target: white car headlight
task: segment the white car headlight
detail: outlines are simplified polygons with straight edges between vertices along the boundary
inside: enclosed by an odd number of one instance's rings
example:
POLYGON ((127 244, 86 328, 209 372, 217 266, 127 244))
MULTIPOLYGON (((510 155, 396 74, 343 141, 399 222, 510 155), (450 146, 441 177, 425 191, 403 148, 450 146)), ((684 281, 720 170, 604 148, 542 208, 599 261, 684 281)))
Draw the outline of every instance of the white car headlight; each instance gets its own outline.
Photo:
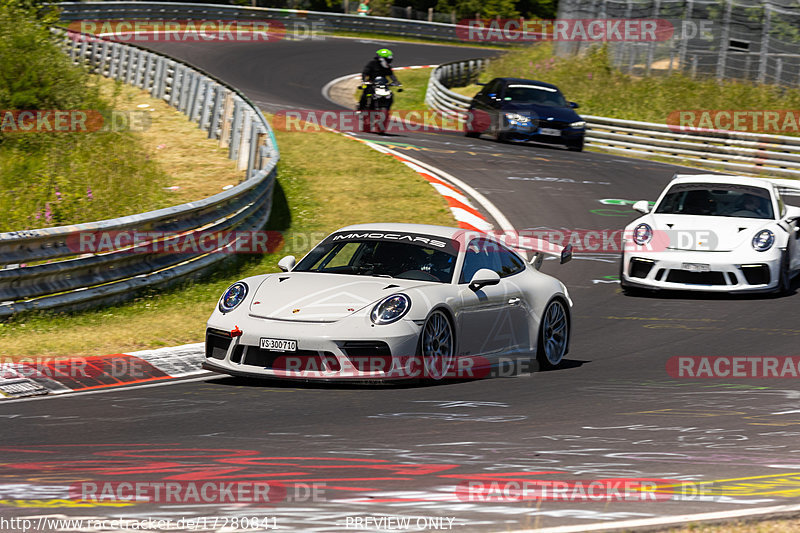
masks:
POLYGON ((411 302, 408 296, 399 292, 385 298, 375 305, 371 313, 371 318, 372 322, 378 325, 383 325, 392 323, 400 319, 407 313, 411 306, 411 302))
POLYGON ((516 113, 505 113, 506 118, 513 124, 515 123, 526 124, 530 123, 530 118, 526 116, 516 113))
POLYGON ((774 233, 772 231, 764 229, 766 230, 762 230, 755 235, 752 241, 752 245, 755 250, 761 252, 769 250, 773 246, 775 239, 774 233))
POLYGON ((586 122, 584 121, 575 121, 577 122, 570 123, 570 127, 575 128, 582 128, 586 126, 586 122))
POLYGON ((653 233, 652 229, 649 225, 645 223, 641 223, 634 228, 633 234, 633 238, 634 242, 638 245, 644 245, 648 243, 652 239, 653 233))
POLYGON ((236 282, 225 291, 219 302, 219 310, 224 313, 232 312, 245 298, 248 292, 248 286, 243 282, 236 282))

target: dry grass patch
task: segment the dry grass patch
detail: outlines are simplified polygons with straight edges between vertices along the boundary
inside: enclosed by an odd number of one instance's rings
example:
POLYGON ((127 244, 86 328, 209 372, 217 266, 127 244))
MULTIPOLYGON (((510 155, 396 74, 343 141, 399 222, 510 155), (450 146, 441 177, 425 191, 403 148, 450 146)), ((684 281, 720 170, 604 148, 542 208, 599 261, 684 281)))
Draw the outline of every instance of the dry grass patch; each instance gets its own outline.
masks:
POLYGON ((234 185, 244 178, 244 172, 236 169, 236 163, 228 158, 228 150, 218 146, 217 141, 209 140, 206 132, 161 99, 153 98, 144 90, 105 78, 96 76, 103 97, 111 102, 115 110, 145 112, 149 118, 149 126, 138 135, 147 153, 170 178, 169 185, 176 188, 170 196, 175 205, 204 198, 220 192, 225 185, 234 185))

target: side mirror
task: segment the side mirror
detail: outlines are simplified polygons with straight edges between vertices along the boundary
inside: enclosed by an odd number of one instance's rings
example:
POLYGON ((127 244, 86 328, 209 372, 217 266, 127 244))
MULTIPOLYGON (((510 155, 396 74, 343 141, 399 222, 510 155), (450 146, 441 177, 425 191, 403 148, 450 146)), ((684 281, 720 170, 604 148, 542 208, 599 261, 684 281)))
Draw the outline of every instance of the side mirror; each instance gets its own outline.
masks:
POLYGON ((296 260, 295 256, 290 255, 284 257, 279 261, 278 266, 282 271, 287 272, 292 270, 296 264, 296 260))
POLYGON ((580 107, 578 103, 574 102, 568 102, 569 107, 575 109, 579 108, 580 107))
POLYGON ((650 212, 650 206, 647 200, 636 201, 632 206, 632 209, 643 214, 646 214, 650 212))
POLYGON ((572 260, 572 256, 573 248, 571 244, 567 244, 569 245, 565 246, 561 253, 560 260, 560 264, 564 264, 572 260))
POLYGON ((478 291, 484 286, 500 284, 500 276, 494 271, 485 268, 483 269, 479 269, 473 276, 469 284, 469 288, 474 291, 478 291))

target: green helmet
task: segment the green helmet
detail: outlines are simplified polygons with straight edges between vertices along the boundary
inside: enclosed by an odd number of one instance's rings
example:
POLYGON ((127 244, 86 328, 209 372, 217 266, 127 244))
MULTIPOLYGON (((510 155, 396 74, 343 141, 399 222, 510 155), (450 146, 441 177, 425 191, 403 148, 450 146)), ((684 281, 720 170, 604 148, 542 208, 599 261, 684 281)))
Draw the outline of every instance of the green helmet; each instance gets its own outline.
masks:
POLYGON ((377 50, 376 55, 379 57, 391 60, 393 56, 391 50, 384 48, 382 49, 377 50))

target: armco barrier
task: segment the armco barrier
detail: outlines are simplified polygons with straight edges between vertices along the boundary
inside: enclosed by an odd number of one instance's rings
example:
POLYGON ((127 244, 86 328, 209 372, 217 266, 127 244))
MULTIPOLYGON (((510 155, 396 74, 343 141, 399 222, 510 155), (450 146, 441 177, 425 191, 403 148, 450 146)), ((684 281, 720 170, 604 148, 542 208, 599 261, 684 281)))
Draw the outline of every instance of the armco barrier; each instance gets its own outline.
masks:
MULTIPOLYGON (((226 253, 160 254, 142 254, 123 251, 79 255, 67 245, 69 238, 84 232, 128 230, 132 231, 182 233, 201 229, 208 232, 236 230, 243 231, 263 228, 270 214, 275 173, 279 152, 269 125, 259 109, 233 87, 177 60, 133 46, 95 38, 73 32, 53 29, 76 64, 85 63, 98 73, 142 88, 184 113, 212 138, 229 149, 229 155, 245 173, 243 181, 229 190, 199 201, 125 217, 70 226, 0 233, 0 318, 35 309, 77 309, 128 299, 142 288, 163 286, 198 275, 225 258, 226 253)), ((226 246, 237 246, 235 239, 226 246)), ((220 242, 217 252, 226 247, 220 242)))
MULTIPOLYGON (((675 132, 669 125, 586 115, 582 116, 587 122, 586 144, 624 155, 656 156, 681 162, 720 168, 747 174, 766 174, 789 177, 800 177, 800 137, 784 136, 717 130, 675 132)), ((454 92, 450 88, 469 84, 475 80, 482 69, 488 64, 488 60, 474 59, 443 64, 432 71, 425 98, 426 105, 434 109, 464 117, 472 99, 454 92)))
POLYGON ((190 19, 227 20, 268 19, 284 22, 290 34, 295 28, 304 37, 308 37, 308 30, 330 31, 334 30, 361 33, 375 33, 453 41, 463 40, 456 31, 460 26, 451 24, 373 16, 365 17, 356 15, 288 9, 262 8, 213 4, 191 3, 125 2, 64 2, 56 5, 61 9, 61 18, 65 21, 114 19, 143 20, 173 20, 190 19))

